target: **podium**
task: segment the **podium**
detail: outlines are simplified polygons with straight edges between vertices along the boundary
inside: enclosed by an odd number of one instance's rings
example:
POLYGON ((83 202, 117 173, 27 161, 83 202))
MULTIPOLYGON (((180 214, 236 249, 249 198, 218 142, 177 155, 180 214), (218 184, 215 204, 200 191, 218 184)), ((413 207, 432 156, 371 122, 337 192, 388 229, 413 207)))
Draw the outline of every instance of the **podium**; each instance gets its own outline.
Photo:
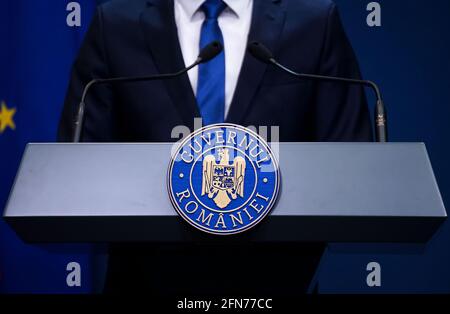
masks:
POLYGON ((198 231, 179 217, 170 202, 166 186, 167 168, 170 160, 172 143, 148 144, 56 144, 28 144, 26 149, 4 213, 4 218, 24 241, 33 243, 52 242, 170 242, 206 241, 299 242, 386 242, 425 243, 435 232, 447 216, 424 143, 271 143, 278 153, 281 175, 281 188, 278 200, 271 212, 258 226, 242 234, 230 236, 215 236, 198 231))

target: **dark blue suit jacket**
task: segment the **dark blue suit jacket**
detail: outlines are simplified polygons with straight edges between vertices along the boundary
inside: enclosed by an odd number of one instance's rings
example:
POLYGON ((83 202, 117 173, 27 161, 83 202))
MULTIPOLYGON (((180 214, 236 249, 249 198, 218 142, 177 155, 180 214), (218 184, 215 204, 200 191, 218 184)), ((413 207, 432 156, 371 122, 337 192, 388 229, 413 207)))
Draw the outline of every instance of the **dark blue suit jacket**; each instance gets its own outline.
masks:
MULTIPOLYGON (((111 251, 106 290, 114 292, 152 292, 156 294, 243 294, 252 295, 297 294, 306 290, 324 246, 291 244, 259 245, 222 245, 163 246, 159 245, 114 246, 111 251)), ((301 81, 260 62, 247 53, 245 57, 227 121, 246 126, 279 126, 280 141, 371 141, 373 136, 363 88, 357 86, 301 81)), ((73 122, 83 88, 90 79, 175 72, 185 67, 177 34, 172 0, 115 0, 99 7, 74 65, 59 129, 59 140, 70 141, 73 131, 73 122)), ((281 63, 301 72, 356 78, 360 76, 356 59, 341 24, 336 7, 330 0, 255 0, 249 41, 260 41, 270 49, 281 63)), ((148 82, 95 87, 87 99, 83 141, 143 141, 150 142, 173 141, 171 134, 173 126, 186 125, 193 131, 193 118, 200 115, 187 74, 180 78, 161 82, 148 82)))
MULTIPOLYGON (((245 126, 252 125, 279 126, 281 141, 368 141, 372 139, 370 121, 363 89, 357 86, 346 86, 341 84, 301 81, 260 62, 247 53, 245 57, 227 121, 245 126)), ((70 140, 73 130, 72 125, 83 88, 90 79, 123 76, 133 76, 175 72, 185 67, 178 39, 174 17, 173 0, 143 0, 123 1, 119 0, 109 2, 99 7, 74 66, 59 130, 59 140, 70 140)), ((356 78, 360 76, 357 62, 350 44, 345 34, 335 5, 330 0, 255 0, 249 41, 260 41, 270 49, 281 63, 301 72, 356 78)), ((88 141, 175 141, 170 137, 173 126, 186 125, 193 131, 193 118, 200 115, 188 77, 184 74, 181 78, 160 82, 151 82, 95 87, 87 99, 87 109, 83 140, 88 141)))

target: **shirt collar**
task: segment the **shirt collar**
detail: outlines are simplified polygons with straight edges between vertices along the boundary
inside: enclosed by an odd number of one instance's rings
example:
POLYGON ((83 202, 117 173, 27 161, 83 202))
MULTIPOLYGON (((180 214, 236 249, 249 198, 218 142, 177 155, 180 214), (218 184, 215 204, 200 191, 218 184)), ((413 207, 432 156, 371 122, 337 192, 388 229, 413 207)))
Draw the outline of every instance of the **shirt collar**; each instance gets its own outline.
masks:
MULTIPOLYGON (((205 0, 176 0, 189 17, 192 19, 195 13, 198 11, 205 0)), ((240 18, 245 11, 249 9, 249 5, 252 0, 223 0, 232 11, 240 18)))

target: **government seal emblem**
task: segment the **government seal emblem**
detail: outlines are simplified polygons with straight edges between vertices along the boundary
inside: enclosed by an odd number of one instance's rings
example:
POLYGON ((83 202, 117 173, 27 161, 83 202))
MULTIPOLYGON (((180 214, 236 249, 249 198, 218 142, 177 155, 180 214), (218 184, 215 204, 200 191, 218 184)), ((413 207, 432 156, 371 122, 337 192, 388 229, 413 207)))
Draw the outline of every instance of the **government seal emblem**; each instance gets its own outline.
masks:
POLYGON ((182 141, 175 151, 170 163, 168 171, 168 190, 171 201, 178 214, 194 227, 206 232, 220 235, 235 234, 248 230, 261 222, 270 211, 277 199, 280 182, 279 166, 276 159, 267 143, 256 133, 241 126, 230 124, 216 124, 199 129, 182 141))

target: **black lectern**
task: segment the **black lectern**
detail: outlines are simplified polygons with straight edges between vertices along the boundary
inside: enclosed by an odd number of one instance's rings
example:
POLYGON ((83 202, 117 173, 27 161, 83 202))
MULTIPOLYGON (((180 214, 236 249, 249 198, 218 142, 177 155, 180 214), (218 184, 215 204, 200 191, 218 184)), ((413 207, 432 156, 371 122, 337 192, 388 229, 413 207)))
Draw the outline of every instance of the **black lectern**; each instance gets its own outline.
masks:
POLYGON ((278 155, 281 173, 281 189, 278 202, 268 217, 253 230, 237 236, 212 236, 196 230, 181 219, 171 205, 166 188, 166 174, 173 144, 28 144, 3 217, 26 242, 157 242, 222 241, 246 240, 260 242, 284 241, 353 242, 427 242, 447 216, 424 144, 416 143, 272 143, 272 148, 278 155))

